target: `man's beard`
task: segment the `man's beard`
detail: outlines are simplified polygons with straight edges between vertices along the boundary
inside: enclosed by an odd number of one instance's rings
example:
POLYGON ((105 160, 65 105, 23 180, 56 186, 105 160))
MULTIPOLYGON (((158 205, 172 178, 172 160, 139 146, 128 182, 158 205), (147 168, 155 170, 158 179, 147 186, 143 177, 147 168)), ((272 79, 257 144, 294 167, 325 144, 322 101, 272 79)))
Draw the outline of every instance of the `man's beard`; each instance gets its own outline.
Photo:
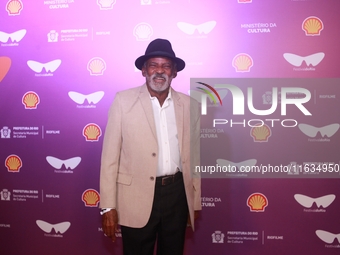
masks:
POLYGON ((148 84, 153 91, 157 92, 161 92, 167 90, 170 85, 172 80, 172 76, 169 76, 165 74, 159 74, 155 73, 150 76, 147 73, 146 75, 146 79, 148 84), (159 82, 154 81, 154 78, 161 78, 165 79, 159 82))

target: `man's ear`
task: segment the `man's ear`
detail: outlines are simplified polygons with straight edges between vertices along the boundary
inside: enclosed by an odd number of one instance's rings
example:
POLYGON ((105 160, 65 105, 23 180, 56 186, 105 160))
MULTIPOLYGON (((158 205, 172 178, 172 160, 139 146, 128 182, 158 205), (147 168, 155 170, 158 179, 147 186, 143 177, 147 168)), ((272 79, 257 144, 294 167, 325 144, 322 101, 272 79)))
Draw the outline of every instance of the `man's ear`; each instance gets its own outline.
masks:
POLYGON ((173 74, 173 78, 177 77, 177 70, 174 70, 173 74))
POLYGON ((145 77, 146 77, 146 70, 144 66, 143 65, 141 72, 142 70, 142 76, 145 77))

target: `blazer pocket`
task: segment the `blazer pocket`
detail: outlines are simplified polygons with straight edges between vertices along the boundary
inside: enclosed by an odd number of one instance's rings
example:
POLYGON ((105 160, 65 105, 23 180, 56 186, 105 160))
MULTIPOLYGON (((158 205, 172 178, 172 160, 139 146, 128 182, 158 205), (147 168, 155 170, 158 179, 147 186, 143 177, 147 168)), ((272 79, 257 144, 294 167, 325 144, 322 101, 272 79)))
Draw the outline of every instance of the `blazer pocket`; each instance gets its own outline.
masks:
POLYGON ((132 175, 128 174, 120 173, 118 173, 117 183, 119 183, 125 185, 131 185, 132 179, 132 175))

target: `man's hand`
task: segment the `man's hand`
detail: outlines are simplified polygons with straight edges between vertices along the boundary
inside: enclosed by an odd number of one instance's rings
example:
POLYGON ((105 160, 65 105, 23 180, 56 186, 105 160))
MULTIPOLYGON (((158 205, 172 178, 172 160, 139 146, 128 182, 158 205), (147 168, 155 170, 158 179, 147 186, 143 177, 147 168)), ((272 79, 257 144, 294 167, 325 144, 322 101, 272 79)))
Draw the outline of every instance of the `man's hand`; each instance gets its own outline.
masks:
POLYGON ((118 232, 118 214, 116 210, 117 209, 113 209, 108 212, 104 213, 102 216, 102 228, 104 233, 107 237, 111 238, 112 242, 115 242, 116 238, 115 233, 118 232))

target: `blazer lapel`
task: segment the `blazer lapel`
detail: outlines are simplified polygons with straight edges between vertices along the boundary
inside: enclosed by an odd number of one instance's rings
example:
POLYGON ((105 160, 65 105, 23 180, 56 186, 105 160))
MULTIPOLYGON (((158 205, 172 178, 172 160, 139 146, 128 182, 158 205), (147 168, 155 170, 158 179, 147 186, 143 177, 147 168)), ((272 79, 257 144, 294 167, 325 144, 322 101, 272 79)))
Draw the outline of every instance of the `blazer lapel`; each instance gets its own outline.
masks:
POLYGON ((150 95, 147 89, 146 84, 145 84, 141 87, 139 96, 145 115, 147 120, 149 124, 151 130, 156 140, 157 140, 157 136, 155 124, 154 115, 152 105, 150 99, 150 95))
POLYGON ((182 144, 183 138, 184 120, 184 108, 179 95, 176 91, 171 88, 171 94, 173 99, 175 114, 176 118, 176 122, 178 137, 180 153, 182 153, 182 148, 183 142, 182 144))

